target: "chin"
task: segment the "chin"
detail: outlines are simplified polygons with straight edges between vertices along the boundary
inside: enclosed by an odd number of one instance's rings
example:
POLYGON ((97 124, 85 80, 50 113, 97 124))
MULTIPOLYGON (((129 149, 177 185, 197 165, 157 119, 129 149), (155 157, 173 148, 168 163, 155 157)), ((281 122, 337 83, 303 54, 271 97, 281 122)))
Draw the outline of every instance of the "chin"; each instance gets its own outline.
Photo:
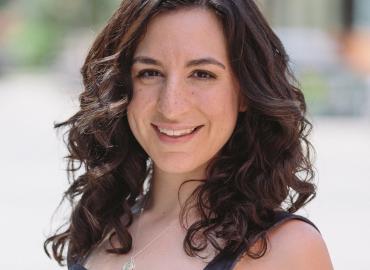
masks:
POLYGON ((162 171, 166 173, 173 174, 187 174, 192 173, 198 171, 202 164, 195 163, 194 160, 187 160, 183 158, 182 159, 170 158, 168 159, 154 160, 154 162, 158 168, 162 171))

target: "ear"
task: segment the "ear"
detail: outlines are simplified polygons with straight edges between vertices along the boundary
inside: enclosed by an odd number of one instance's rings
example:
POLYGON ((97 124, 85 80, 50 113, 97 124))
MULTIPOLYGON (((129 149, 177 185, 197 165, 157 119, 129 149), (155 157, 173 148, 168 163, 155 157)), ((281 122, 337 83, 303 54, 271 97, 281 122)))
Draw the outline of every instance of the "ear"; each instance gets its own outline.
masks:
POLYGON ((246 112, 247 110, 247 104, 246 99, 240 91, 239 92, 239 112, 246 112))
POLYGON ((241 89, 239 82, 235 79, 234 81, 236 89, 237 89, 238 101, 238 111, 241 112, 246 112, 247 110, 247 99, 242 92, 241 89))
POLYGON ((239 106, 239 112, 246 112, 247 110, 247 105, 245 103, 241 103, 239 106))

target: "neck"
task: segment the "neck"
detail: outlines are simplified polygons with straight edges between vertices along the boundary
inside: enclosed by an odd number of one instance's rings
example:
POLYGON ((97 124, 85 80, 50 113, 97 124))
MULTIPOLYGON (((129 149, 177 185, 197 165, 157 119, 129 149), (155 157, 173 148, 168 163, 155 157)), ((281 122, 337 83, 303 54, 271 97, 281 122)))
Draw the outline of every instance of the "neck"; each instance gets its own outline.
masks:
POLYGON ((178 174, 174 173, 170 173, 163 171, 154 164, 153 165, 153 173, 151 183, 150 198, 146 212, 151 214, 159 218, 172 216, 171 217, 178 215, 185 202, 196 188, 203 182, 201 181, 190 181, 185 184, 186 180, 205 180, 205 168, 202 167, 190 173, 178 174))

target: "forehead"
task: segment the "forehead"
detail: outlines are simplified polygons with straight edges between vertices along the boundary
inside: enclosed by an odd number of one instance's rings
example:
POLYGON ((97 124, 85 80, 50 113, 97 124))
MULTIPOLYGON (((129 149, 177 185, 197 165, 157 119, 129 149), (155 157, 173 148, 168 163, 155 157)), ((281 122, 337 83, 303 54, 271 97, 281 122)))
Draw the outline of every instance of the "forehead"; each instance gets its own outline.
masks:
POLYGON ((161 13, 152 19, 149 23, 146 32, 136 48, 135 55, 146 54, 152 54, 158 57, 179 57, 180 55, 186 57, 194 57, 215 56, 225 60, 227 57, 226 41, 223 32, 222 25, 216 15, 210 10, 203 8, 184 8, 178 10, 161 13))

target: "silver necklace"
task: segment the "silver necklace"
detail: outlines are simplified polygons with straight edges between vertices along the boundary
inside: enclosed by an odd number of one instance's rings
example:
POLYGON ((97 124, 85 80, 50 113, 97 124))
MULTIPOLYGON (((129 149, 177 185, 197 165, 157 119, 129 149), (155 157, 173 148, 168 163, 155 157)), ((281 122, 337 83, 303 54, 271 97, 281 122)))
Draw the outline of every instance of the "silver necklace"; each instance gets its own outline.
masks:
MULTIPOLYGON (((144 251, 152 244, 157 240, 166 232, 176 223, 174 223, 175 219, 158 234, 142 248, 142 249, 135 253, 136 246, 134 243, 133 248, 133 255, 131 255, 129 261, 128 261, 123 265, 122 270, 134 270, 135 268, 135 264, 134 259, 144 251)), ((145 208, 141 208, 140 211, 140 213, 138 221, 138 226, 136 230, 135 235, 137 238, 137 234, 139 230, 140 224, 140 217, 144 209, 145 208)))

